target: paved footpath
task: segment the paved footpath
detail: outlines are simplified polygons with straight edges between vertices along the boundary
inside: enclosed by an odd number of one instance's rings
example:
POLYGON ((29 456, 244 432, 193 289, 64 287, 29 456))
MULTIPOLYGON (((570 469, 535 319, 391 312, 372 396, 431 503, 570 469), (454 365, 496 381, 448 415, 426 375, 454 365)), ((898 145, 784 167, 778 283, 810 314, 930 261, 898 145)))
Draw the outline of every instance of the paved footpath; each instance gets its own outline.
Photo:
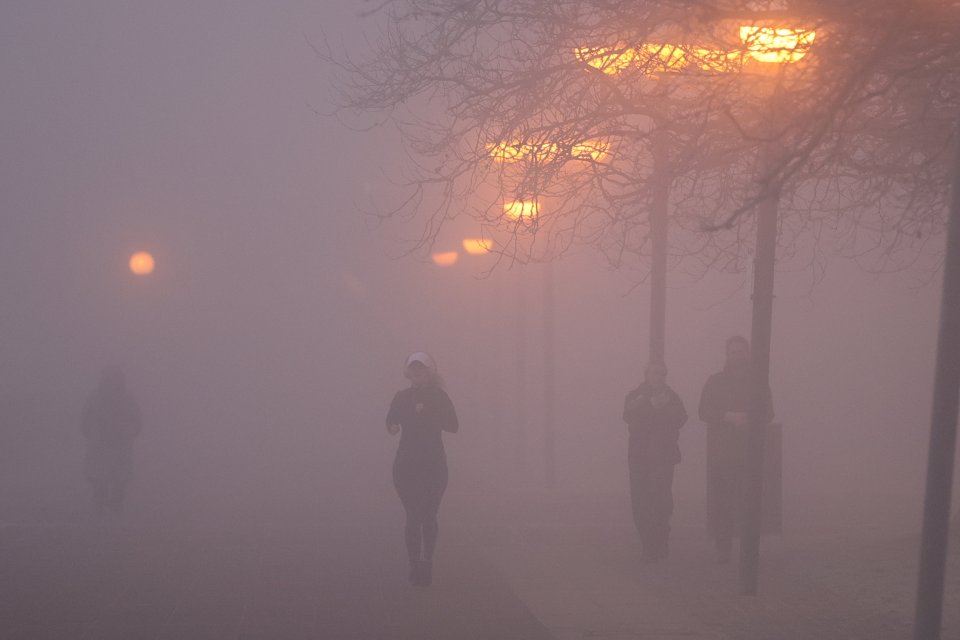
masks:
MULTIPOLYGON (((558 640, 659 640, 689 638, 712 640, 833 639, 893 640, 912 637, 912 620, 916 585, 917 535, 891 533, 888 528, 859 526, 809 529, 763 539, 760 596, 748 597, 738 595, 736 561, 723 565, 716 564, 702 528, 676 526, 671 539, 671 558, 655 565, 641 563, 637 537, 617 502, 587 496, 577 500, 565 499, 539 511, 534 522, 519 526, 517 516, 500 523, 475 524, 468 529, 521 600, 558 640)), ((960 638, 960 536, 956 536, 950 556, 945 597, 943 638, 960 638)), ((549 496, 539 502, 549 504, 549 496)))
MULTIPOLYGON (((678 525, 672 538, 671 558, 660 565, 642 564, 637 540, 617 500, 539 495, 492 498, 486 507, 473 496, 451 494, 445 505, 433 588, 421 590, 408 585, 397 509, 374 517, 255 519, 208 519, 206 523, 128 517, 116 520, 0 524, 0 637, 16 640, 263 639, 320 639, 659 640, 683 638, 721 640, 838 638, 879 640, 910 637, 916 570, 916 536, 876 529, 806 531, 763 540, 761 596, 737 596, 735 564, 715 565, 701 529, 678 525)), ((943 638, 960 638, 960 559, 955 545, 949 566, 943 638)))
POLYGON ((494 639, 540 640, 551 637, 482 556, 449 544, 438 557, 434 588, 413 588, 405 581, 405 561, 398 530, 384 528, 245 528, 243 532, 207 529, 165 529, 110 522, 62 525, 6 525, 0 532, 0 626, 6 639, 130 640, 255 639, 494 639))

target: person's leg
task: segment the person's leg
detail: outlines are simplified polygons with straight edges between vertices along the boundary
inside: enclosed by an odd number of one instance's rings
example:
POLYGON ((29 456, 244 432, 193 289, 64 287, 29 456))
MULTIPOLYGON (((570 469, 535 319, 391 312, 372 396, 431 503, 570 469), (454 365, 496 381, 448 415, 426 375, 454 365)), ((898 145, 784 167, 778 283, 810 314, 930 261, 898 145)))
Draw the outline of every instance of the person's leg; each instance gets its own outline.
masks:
POLYGON ((718 562, 728 562, 732 551, 732 544, 734 531, 737 499, 736 484, 731 478, 725 478, 718 484, 715 540, 718 562))
POLYGON ((632 514, 636 530, 643 540, 646 529, 645 523, 644 500, 644 467, 642 463, 641 457, 635 449, 631 447, 628 456, 629 484, 632 514))
POLYGON ((423 540, 423 581, 426 586, 432 583, 432 562, 439 534, 438 513, 441 501, 448 482, 448 471, 444 460, 443 464, 439 465, 435 469, 425 505, 422 522, 423 540))
POLYGON ((641 540, 644 559, 650 560, 655 558, 657 553, 655 497, 653 492, 655 488, 649 461, 645 461, 642 465, 634 466, 631 481, 631 500, 633 508, 634 523, 641 540))
POLYGON ((394 485, 405 511, 404 541, 410 565, 409 580, 416 585, 419 580, 422 540, 420 515, 415 474, 411 474, 411 469, 406 468, 398 458, 394 463, 393 473, 394 485))
POLYGON ((732 428, 727 425, 715 425, 708 428, 708 459, 707 480, 708 526, 711 537, 714 541, 719 562, 728 562, 731 554, 736 508, 735 453, 735 445, 732 428))
POLYGON ((651 470, 651 536, 653 551, 657 558, 664 558, 668 556, 670 525, 670 520, 673 510, 672 484, 675 466, 671 461, 663 460, 651 470))

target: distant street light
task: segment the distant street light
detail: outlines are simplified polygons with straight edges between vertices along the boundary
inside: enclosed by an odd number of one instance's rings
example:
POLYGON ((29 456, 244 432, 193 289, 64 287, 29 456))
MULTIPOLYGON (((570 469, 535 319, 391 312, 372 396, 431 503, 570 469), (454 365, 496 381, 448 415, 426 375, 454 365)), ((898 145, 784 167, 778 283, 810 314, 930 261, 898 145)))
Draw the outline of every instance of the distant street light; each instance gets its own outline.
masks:
POLYGON ((133 254, 129 260, 129 267, 131 272, 136 275, 141 276, 149 275, 154 271, 155 265, 155 261, 152 255, 144 250, 133 254))
POLYGON ((531 222, 537 218, 539 213, 539 203, 535 200, 515 200, 504 203, 504 213, 510 218, 520 221, 531 222))
POLYGON ((458 251, 448 251, 444 252, 435 252, 431 254, 431 259, 435 265, 443 267, 451 266, 457 263, 459 256, 458 251))
POLYGON ((750 56, 757 61, 768 63, 790 63, 797 62, 805 56, 816 38, 816 34, 814 30, 751 25, 743 25, 739 30, 741 42, 745 45, 750 56))
POLYGON ((490 239, 478 238, 467 238, 462 241, 462 246, 467 253, 471 255, 482 255, 490 252, 492 248, 492 242, 490 239))

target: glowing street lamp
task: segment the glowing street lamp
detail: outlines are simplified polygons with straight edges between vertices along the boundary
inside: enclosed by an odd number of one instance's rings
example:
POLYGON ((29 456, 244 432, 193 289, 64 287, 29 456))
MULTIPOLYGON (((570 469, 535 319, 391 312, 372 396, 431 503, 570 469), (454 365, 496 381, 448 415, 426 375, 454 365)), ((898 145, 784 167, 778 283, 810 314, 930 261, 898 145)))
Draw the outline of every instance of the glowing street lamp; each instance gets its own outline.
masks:
POLYGON ((631 69, 637 69, 650 76, 666 72, 678 72, 690 67, 709 72, 722 73, 737 71, 750 59, 766 63, 793 63, 802 59, 808 52, 816 37, 816 31, 811 29, 753 24, 739 26, 739 46, 732 49, 711 48, 687 44, 669 43, 646 43, 636 47, 629 47, 623 44, 612 47, 579 47, 573 51, 578 60, 609 75, 618 75, 631 69))
POLYGON ((527 221, 527 222, 535 220, 538 216, 539 212, 539 206, 537 200, 514 200, 504 203, 504 212, 507 217, 522 222, 527 221))
POLYGON ((462 246, 467 253, 471 255, 482 255, 488 253, 492 250, 492 242, 490 239, 478 238, 467 238, 462 240, 462 246))
POLYGON ((457 251, 448 251, 446 252, 435 252, 431 254, 431 258, 434 264, 441 267, 447 267, 456 264, 459 258, 459 255, 457 251))
MULTIPOLYGON (((539 162, 550 162, 559 157, 566 146, 555 142, 526 142, 518 140, 510 142, 491 143, 487 145, 487 151, 490 156, 499 162, 508 163, 531 159, 539 162)), ((609 150, 609 143, 602 140, 592 139, 574 143, 569 146, 569 155, 571 159, 599 161, 605 157, 609 150)))
POLYGON ((144 276, 149 275, 154 271, 155 265, 155 261, 153 257, 149 252, 141 251, 133 254, 129 260, 129 268, 132 273, 139 276, 144 276))
POLYGON ((739 28, 740 41, 745 45, 748 53, 755 60, 767 63, 791 63, 796 62, 806 56, 816 37, 815 30, 749 25, 744 25, 739 28))

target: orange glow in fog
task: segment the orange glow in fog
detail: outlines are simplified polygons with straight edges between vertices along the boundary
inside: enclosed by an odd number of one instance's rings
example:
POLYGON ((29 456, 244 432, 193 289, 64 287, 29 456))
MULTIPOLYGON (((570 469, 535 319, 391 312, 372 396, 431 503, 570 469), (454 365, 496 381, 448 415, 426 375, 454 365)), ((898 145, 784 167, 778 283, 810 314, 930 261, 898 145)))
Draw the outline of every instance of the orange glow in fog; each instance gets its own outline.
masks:
POLYGON ((150 253, 141 251, 132 255, 129 261, 129 266, 130 270, 133 274, 143 276, 151 274, 154 270, 155 264, 154 258, 150 253))
POLYGON ((467 253, 471 255, 480 255, 491 252, 492 244, 491 240, 480 238, 467 238, 462 241, 462 246, 467 253))
POLYGON ((436 252, 431 255, 431 258, 435 265, 443 267, 455 265, 454 264, 458 261, 459 255, 457 251, 450 251, 446 252, 436 252))
POLYGON ((531 220, 537 217, 539 210, 538 205, 536 201, 511 201, 504 204, 504 212, 509 217, 518 220, 531 220))

